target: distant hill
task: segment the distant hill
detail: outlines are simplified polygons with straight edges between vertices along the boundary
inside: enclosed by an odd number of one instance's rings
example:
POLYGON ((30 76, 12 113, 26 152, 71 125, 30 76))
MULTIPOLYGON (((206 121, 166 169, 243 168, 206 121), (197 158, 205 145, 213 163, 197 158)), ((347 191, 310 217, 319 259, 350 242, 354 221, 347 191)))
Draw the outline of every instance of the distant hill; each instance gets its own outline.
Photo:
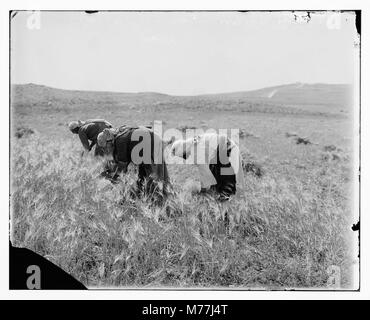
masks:
POLYGON ((345 84, 309 84, 297 83, 264 88, 258 90, 228 93, 212 94, 193 96, 173 96, 155 92, 121 93, 115 92, 69 90, 58 89, 30 83, 32 84, 12 84, 12 103, 16 108, 33 107, 39 107, 47 109, 53 108, 67 108, 118 107, 135 108, 140 105, 156 109, 176 109, 180 108, 193 109, 202 108, 206 109, 251 112, 278 113, 343 113, 348 113, 351 109, 352 86, 345 84))
POLYGON ((228 93, 219 94, 203 95, 203 97, 210 97, 220 99, 249 99, 281 104, 293 105, 297 104, 304 105, 345 105, 349 103, 352 96, 353 87, 348 84, 315 84, 293 83, 295 84, 290 84, 264 88, 258 90, 228 93))
POLYGON ((127 93, 100 91, 65 90, 49 87, 47 86, 30 83, 28 84, 12 84, 12 96, 16 99, 26 98, 28 102, 38 102, 42 97, 42 100, 60 100, 75 99, 92 101, 96 100, 119 100, 133 98, 140 98, 149 99, 165 97, 168 95, 152 92, 127 93))

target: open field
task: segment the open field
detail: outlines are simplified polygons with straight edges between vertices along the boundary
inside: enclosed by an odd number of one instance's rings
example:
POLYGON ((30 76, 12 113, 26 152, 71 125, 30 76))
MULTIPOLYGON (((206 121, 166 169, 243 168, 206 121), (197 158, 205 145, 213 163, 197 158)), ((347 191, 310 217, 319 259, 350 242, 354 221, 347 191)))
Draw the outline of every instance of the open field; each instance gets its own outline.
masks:
POLYGON ((358 218, 353 212, 353 132, 352 111, 348 102, 349 88, 343 85, 309 85, 295 84, 246 93, 177 97, 154 93, 139 93, 135 94, 67 91, 29 84, 12 86, 11 190, 12 228, 13 245, 27 247, 44 256, 61 267, 89 287, 103 286, 152 287, 311 288, 325 287, 328 279, 327 267, 335 265, 341 268, 341 287, 346 288, 356 287, 352 280, 354 257, 351 226, 358 218), (71 119, 104 118, 115 125, 130 124, 149 124, 154 120, 163 120, 164 129, 185 126, 201 128, 240 128, 243 133, 239 140, 246 162, 262 169, 262 176, 258 177, 246 170, 246 199, 235 198, 223 206, 210 197, 191 194, 190 190, 197 181, 196 168, 171 164, 168 170, 176 192, 163 207, 154 207, 145 199, 131 199, 128 192, 134 182, 132 173, 125 176, 123 184, 115 185, 97 177, 103 164, 90 157, 80 159, 81 145, 77 137, 68 131, 67 124, 71 119), (18 128, 29 128, 35 132, 15 136, 18 128), (308 139, 309 144, 296 144, 297 137, 308 139), (225 224, 225 212, 229 213, 229 224, 225 224))

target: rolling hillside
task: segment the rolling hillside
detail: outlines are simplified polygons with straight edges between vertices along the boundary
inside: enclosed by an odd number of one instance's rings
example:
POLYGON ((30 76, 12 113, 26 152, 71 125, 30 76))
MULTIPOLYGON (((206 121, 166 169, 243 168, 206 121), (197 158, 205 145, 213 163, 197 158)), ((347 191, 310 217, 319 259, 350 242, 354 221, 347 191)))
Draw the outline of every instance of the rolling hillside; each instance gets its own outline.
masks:
POLYGON ((94 102, 98 103, 101 101, 113 103, 118 103, 123 101, 130 102, 138 100, 152 102, 158 102, 186 100, 191 101, 223 100, 243 102, 257 102, 261 103, 291 106, 306 106, 310 105, 323 106, 335 106, 346 109, 351 106, 352 90, 352 86, 345 84, 310 84, 297 83, 292 84, 263 88, 258 90, 228 93, 212 94, 193 96, 174 96, 153 92, 125 93, 94 91, 63 90, 35 84, 16 84, 12 85, 12 97, 14 103, 36 103, 48 101, 70 101, 72 104, 80 102, 94 102))
POLYGON ((293 105, 348 105, 352 96, 352 86, 347 84, 315 84, 293 83, 295 84, 290 84, 264 88, 258 90, 209 95, 204 95, 208 97, 230 99, 245 99, 267 101, 274 103, 293 105))

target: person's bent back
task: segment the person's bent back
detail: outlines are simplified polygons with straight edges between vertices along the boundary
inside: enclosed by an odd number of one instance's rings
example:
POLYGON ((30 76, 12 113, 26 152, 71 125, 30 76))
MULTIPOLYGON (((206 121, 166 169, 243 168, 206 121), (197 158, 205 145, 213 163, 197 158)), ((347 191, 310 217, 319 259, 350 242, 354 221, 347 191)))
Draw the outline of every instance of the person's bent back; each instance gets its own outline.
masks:
POLYGON ((163 181, 163 191, 164 195, 169 184, 169 180, 167 168, 164 159, 162 141, 160 137, 154 134, 153 130, 145 127, 132 127, 124 126, 121 130, 107 129, 100 133, 98 139, 98 143, 100 147, 107 148, 108 143, 112 145, 112 153, 115 165, 111 175, 113 180, 117 179, 121 172, 126 172, 128 164, 132 163, 138 166, 138 176, 137 185, 139 191, 143 191, 144 183, 146 180, 147 191, 151 191, 158 184, 155 182, 163 181))
POLYGON ((90 152, 95 145, 95 153, 94 151, 95 156, 104 156, 106 150, 97 145, 97 137, 104 129, 114 127, 109 122, 103 119, 91 119, 84 121, 79 120, 77 121, 73 121, 69 124, 69 128, 72 133, 78 134, 81 142, 86 152, 90 152))

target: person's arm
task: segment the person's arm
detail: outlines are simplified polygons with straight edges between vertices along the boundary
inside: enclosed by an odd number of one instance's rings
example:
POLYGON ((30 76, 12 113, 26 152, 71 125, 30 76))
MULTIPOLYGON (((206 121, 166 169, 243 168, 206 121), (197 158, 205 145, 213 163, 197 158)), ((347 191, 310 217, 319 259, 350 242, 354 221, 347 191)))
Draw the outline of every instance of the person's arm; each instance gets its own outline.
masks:
POLYGON ((92 142, 89 146, 89 151, 91 151, 91 150, 96 143, 96 141, 92 141, 92 142))
POLYGON ((121 172, 127 173, 127 169, 129 162, 116 161, 118 162, 115 164, 117 164, 116 169, 113 175, 113 179, 117 179, 119 176, 121 172))
POLYGON ((79 131, 79 137, 83 146, 85 150, 89 152, 90 150, 90 146, 88 138, 86 134, 85 130, 82 129, 82 127, 79 131))

